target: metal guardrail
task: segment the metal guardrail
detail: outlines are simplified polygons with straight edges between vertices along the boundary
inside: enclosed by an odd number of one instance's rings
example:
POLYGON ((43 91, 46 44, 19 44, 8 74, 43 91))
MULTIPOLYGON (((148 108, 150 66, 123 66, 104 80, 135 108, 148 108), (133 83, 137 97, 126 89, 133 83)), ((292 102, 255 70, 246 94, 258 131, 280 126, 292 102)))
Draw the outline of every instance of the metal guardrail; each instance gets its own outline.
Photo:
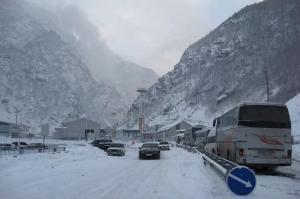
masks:
POLYGON ((184 145, 178 144, 176 144, 176 147, 185 149, 186 150, 189 152, 195 153, 202 154, 202 157, 205 163, 209 164, 213 170, 215 170, 218 175, 225 181, 227 175, 234 167, 238 166, 238 165, 232 162, 213 154, 204 150, 205 149, 200 149, 196 147, 192 147, 184 145))
POLYGON ((232 169, 238 166, 238 165, 232 162, 218 156, 202 149, 194 149, 198 152, 202 153, 202 157, 205 163, 209 164, 210 165, 212 169, 214 169, 219 176, 225 181, 228 174, 232 169))
POLYGON ((65 151, 65 147, 55 147, 57 148, 41 149, 27 149, 11 150, 0 150, 0 158, 4 156, 14 156, 25 155, 41 153, 58 153, 64 151, 65 151))
POLYGON ((176 144, 176 147, 185 149, 186 150, 189 152, 196 153, 201 153, 196 151, 197 147, 193 147, 180 144, 176 144))
POLYGON ((226 184, 229 189, 235 194, 242 196, 250 194, 254 189, 256 184, 256 178, 254 172, 249 169, 249 168, 244 166, 240 166, 230 161, 220 157, 216 155, 206 151, 203 149, 199 149, 196 147, 192 147, 176 144, 177 147, 186 149, 187 151, 196 153, 200 154, 201 152, 204 163, 205 164, 209 164, 212 169, 217 173, 226 184))

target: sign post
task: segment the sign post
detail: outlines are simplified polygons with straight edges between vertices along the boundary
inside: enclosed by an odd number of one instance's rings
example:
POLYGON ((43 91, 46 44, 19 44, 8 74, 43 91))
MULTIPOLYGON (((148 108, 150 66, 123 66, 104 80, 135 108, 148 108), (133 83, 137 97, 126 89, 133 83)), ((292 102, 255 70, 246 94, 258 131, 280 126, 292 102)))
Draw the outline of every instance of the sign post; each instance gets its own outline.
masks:
POLYGON ((256 178, 254 172, 247 167, 243 166, 238 166, 234 168, 228 173, 228 174, 226 178, 226 183, 228 188, 234 193, 238 195, 243 196, 250 194, 254 189, 256 185, 256 178))

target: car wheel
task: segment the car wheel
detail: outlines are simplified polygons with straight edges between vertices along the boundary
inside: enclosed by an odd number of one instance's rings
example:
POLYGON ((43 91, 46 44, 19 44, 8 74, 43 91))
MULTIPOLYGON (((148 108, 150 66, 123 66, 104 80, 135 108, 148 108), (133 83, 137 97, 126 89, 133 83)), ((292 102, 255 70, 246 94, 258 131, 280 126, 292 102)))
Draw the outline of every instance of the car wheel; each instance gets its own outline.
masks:
POLYGON ((160 155, 156 157, 158 158, 156 159, 160 159, 160 155))
POLYGON ((140 161, 142 158, 142 156, 139 156, 140 161))
POLYGON ((123 156, 125 156, 125 152, 123 152, 123 156))

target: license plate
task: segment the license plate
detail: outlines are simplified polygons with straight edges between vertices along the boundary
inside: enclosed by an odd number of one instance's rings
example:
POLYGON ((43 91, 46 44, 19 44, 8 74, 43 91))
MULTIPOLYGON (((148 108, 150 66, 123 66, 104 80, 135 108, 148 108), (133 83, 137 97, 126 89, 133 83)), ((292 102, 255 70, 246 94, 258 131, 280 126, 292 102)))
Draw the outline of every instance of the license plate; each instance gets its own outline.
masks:
POLYGON ((152 154, 146 154, 146 156, 152 156, 152 154))
POLYGON ((263 156, 274 156, 274 151, 264 150, 260 150, 259 152, 258 150, 258 155, 263 156))

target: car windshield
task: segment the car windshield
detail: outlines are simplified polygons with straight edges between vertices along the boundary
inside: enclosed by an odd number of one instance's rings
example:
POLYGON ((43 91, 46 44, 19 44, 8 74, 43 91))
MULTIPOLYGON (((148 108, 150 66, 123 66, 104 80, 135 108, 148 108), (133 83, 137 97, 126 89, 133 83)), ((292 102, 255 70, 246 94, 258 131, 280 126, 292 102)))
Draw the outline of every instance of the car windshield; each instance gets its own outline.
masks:
POLYGON ((142 148, 158 148, 158 145, 154 143, 146 143, 148 144, 144 144, 143 143, 142 148))
POLYGON ((24 145, 28 145, 24 142, 20 142, 20 144, 24 145))
POLYGON ((113 148, 114 147, 119 148, 123 148, 125 146, 122 144, 110 144, 110 146, 108 147, 113 148))
POLYGON ((250 105, 246 106, 242 106, 240 109, 239 116, 239 120, 242 121, 262 121, 281 122, 290 122, 290 118, 289 113, 287 107, 279 106, 271 106, 255 105, 253 106, 250 105))
POLYGON ((160 144, 164 144, 164 145, 169 143, 167 142, 160 142, 160 144))

